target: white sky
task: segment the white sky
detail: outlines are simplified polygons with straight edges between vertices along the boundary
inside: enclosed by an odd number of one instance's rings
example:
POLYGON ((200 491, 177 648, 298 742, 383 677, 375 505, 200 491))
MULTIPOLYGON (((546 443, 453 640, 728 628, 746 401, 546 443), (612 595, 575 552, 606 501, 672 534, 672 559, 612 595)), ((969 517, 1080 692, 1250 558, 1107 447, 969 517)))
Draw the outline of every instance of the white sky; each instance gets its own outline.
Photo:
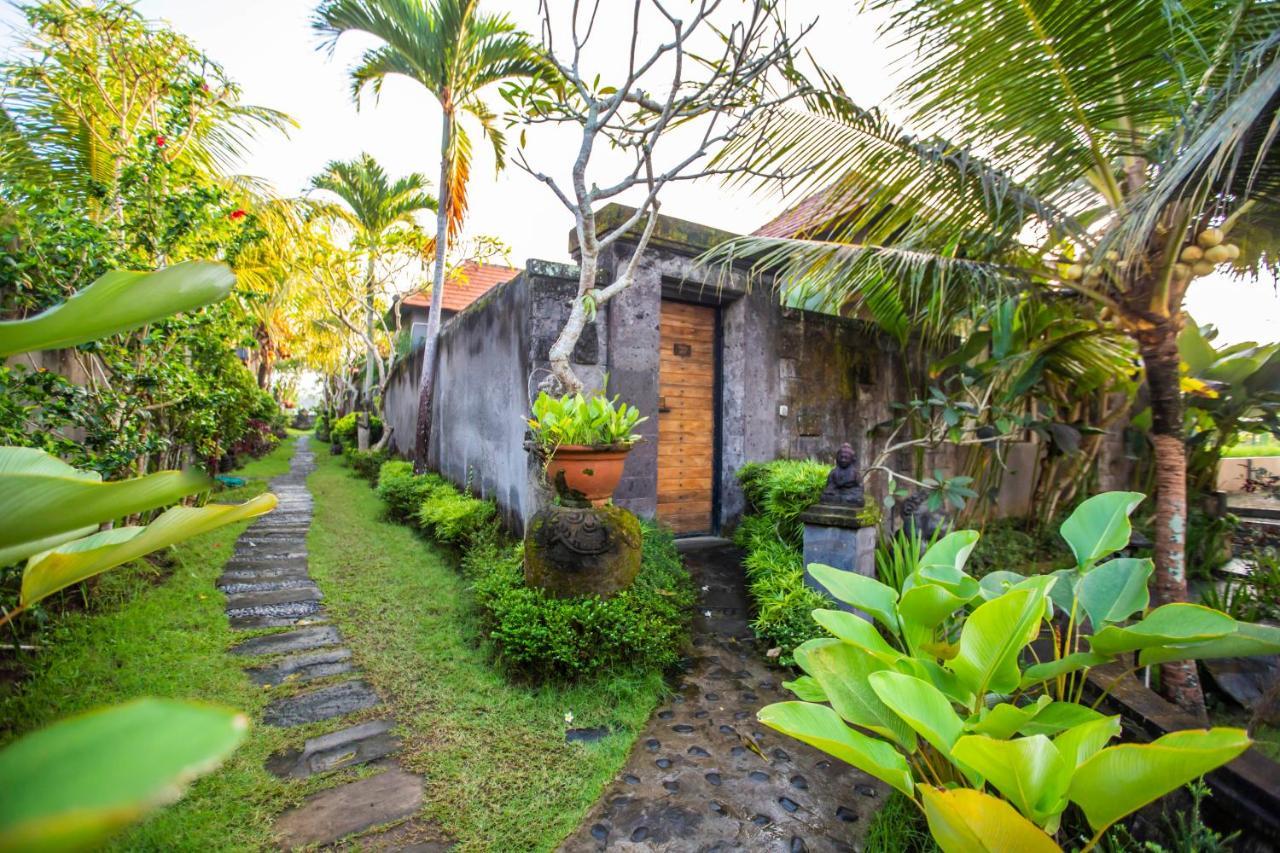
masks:
MULTIPOLYGON (((417 85, 399 78, 388 81, 379 102, 367 96, 358 111, 351 99, 347 69, 370 42, 346 35, 332 58, 320 49, 308 22, 316 0, 140 0, 139 7, 148 17, 164 19, 193 40, 243 86, 245 101, 283 110, 302 125, 287 138, 265 137, 255 142, 243 171, 270 180, 281 194, 299 194, 330 159, 347 159, 368 150, 394 175, 420 170, 435 184, 438 175, 439 121, 435 101, 417 85)), ((528 258, 567 260, 567 236, 573 221, 545 187, 515 167, 495 176, 491 154, 478 144, 471 186, 470 232, 497 236, 511 247, 511 263, 522 267, 528 258)), ((859 4, 850 0, 789 0, 789 18, 795 23, 818 18, 819 24, 803 42, 822 66, 836 75, 854 98, 865 107, 880 103, 892 91, 896 70, 887 43, 875 37, 879 18, 856 11, 859 4)), ((1186 301, 1197 321, 1216 323, 1224 340, 1280 341, 1280 300, 1273 282, 1242 283, 1218 276, 1196 281, 1186 301)), ((706 181, 664 189, 663 213, 733 231, 748 232, 774 216, 786 203, 706 181)), ((632 4, 606 0, 593 40, 606 51, 599 59, 617 58, 625 49, 631 25, 625 13, 632 4)), ((577 145, 573 135, 529 131, 529 160, 549 172, 568 164, 577 145)), ((486 11, 507 11, 520 26, 535 34, 538 29, 537 0, 486 0, 486 11)), ((0 6, 0 40, 11 45, 20 16, 7 4, 0 6)), ((601 185, 613 182, 607 168, 596 178, 601 185)), ((568 9, 568 0, 552 0, 554 9, 568 9)))

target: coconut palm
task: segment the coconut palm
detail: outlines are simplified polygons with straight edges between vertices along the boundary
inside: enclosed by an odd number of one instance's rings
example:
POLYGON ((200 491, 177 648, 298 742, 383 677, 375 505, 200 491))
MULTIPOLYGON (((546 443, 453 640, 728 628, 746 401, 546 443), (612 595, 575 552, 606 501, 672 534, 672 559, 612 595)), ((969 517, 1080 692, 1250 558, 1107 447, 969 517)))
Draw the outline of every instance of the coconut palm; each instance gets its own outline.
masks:
POLYGON ((406 229, 416 230, 415 214, 425 210, 436 211, 439 204, 427 193, 428 179, 420 173, 412 173, 392 181, 383 168, 370 154, 364 153, 352 161, 330 161, 324 172, 312 179, 312 187, 335 195, 341 203, 326 209, 345 220, 355 233, 353 247, 365 255, 364 332, 367 354, 362 395, 362 427, 359 433, 359 449, 368 450, 368 407, 374 404, 373 395, 377 357, 375 337, 376 327, 377 264, 392 241, 400 237, 406 229))
POLYGON ((479 97, 485 89, 501 82, 538 75, 544 68, 534 44, 504 16, 480 13, 477 0, 323 0, 316 12, 313 25, 331 47, 344 32, 361 31, 380 39, 383 44, 367 51, 351 73, 353 97, 369 85, 377 94, 387 76, 403 75, 423 85, 436 99, 441 107, 440 204, 437 214, 433 287, 426 337, 415 446, 415 466, 424 467, 431 426, 431 405, 442 304, 447 243, 459 230, 466 213, 471 154, 470 138, 458 120, 463 114, 476 120, 492 144, 498 168, 502 166, 506 140, 496 126, 497 117, 479 97))
MULTIPOLYGON (((1280 160, 1271 155, 1280 105, 1280 1, 1264 0, 871 0, 871 6, 889 13, 886 29, 912 50, 913 70, 896 92, 895 105, 920 136, 909 135, 877 112, 857 108, 834 82, 806 113, 774 123, 772 146, 727 155, 763 171, 807 165, 810 219, 799 239, 745 238, 720 248, 719 257, 751 255, 758 266, 838 305, 858 307, 901 335, 910 329, 945 333, 955 319, 1001 292, 1075 293, 1099 305, 1101 318, 1136 341, 1152 400, 1152 438, 1158 470, 1156 517, 1156 595, 1159 602, 1184 600, 1185 452, 1177 343, 1185 291, 1193 279, 1229 262, 1238 273, 1279 269, 1280 160)), ((1180 705, 1203 712, 1194 666, 1165 667, 1162 686, 1180 705)))

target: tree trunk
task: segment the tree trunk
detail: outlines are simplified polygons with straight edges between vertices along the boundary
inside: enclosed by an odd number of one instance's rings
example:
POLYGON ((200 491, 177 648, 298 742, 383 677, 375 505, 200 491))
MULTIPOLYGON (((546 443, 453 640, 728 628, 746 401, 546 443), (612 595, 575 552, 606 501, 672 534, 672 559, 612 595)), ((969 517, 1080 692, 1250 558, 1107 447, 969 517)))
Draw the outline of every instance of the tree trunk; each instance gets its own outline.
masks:
MULTIPOLYGON (((1156 473, 1156 512, 1154 556, 1154 591, 1156 605, 1187 601, 1185 544, 1187 531, 1186 450, 1183 435, 1183 410, 1179 377, 1180 359, 1176 343, 1177 325, 1171 320, 1136 335, 1144 364, 1153 414, 1152 435, 1156 473)), ((1184 710, 1205 721, 1206 715, 1196 664, 1191 660, 1166 663, 1161 666, 1161 689, 1164 695, 1184 710)))
POLYGON ((374 386, 377 354, 374 341, 375 323, 374 300, 374 269, 375 259, 371 248, 366 263, 365 301, 365 321, 367 341, 366 365, 362 393, 362 410, 359 416, 359 425, 357 431, 358 449, 363 452, 369 450, 371 427, 370 412, 374 404, 372 390, 374 386))
POLYGON ((426 471, 433 414, 432 400, 434 391, 445 272, 450 200, 451 146, 454 116, 449 108, 443 109, 440 179, 438 196, 437 226, 432 294, 425 340, 423 365, 420 380, 414 451, 414 469, 418 474, 426 471))
POLYGON ((570 307, 570 313, 560 333, 550 349, 548 355, 550 370, 558 386, 554 390, 562 395, 575 394, 583 390, 583 383, 572 369, 571 358, 588 320, 588 314, 584 297, 595 288, 597 257, 582 247, 580 258, 580 281, 578 295, 570 307))

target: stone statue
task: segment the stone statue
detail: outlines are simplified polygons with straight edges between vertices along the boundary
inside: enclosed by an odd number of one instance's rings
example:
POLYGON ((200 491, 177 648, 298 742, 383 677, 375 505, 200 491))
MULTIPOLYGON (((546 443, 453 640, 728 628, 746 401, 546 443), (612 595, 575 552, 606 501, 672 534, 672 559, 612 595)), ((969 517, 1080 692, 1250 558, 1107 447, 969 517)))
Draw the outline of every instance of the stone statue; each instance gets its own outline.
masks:
POLYGON ((829 472, 826 485, 818 503, 825 505, 839 505, 861 508, 865 504, 863 484, 856 463, 857 459, 855 451, 847 441, 837 450, 835 467, 829 472))
POLYGON ((938 511, 930 511, 927 507, 927 492, 917 491, 902 501, 898 509, 902 520, 902 530, 906 533, 918 532, 922 543, 929 543, 936 534, 944 535, 948 532, 950 525, 945 513, 938 511))

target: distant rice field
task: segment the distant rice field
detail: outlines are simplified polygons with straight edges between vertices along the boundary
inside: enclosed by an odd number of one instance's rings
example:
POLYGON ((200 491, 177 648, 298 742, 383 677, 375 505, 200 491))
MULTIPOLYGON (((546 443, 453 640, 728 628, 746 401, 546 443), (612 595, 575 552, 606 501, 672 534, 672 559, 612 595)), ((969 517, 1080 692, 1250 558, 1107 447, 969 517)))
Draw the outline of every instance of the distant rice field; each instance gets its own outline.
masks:
POLYGON ((1245 457, 1269 457, 1280 456, 1280 443, 1269 443, 1265 444, 1244 444, 1229 448, 1223 453, 1224 457, 1240 458, 1245 457))

